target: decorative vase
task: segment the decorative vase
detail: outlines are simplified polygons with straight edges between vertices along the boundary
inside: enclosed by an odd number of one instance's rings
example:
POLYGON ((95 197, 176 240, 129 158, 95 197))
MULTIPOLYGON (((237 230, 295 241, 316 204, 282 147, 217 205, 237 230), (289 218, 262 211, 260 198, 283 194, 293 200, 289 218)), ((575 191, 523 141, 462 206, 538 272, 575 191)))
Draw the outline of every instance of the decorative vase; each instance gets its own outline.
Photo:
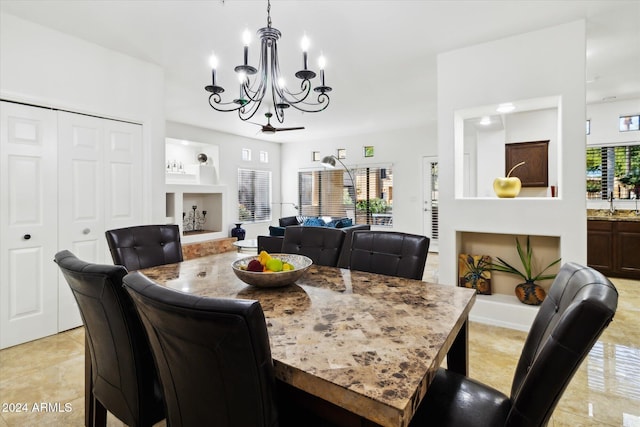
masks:
POLYGON ((546 293, 542 287, 533 282, 527 281, 516 286, 515 293, 520 302, 530 305, 540 305, 546 297, 546 293))
POLYGON ((237 238, 237 240, 243 240, 245 239, 246 231, 245 229, 241 228, 242 223, 235 223, 236 227, 231 230, 231 236, 237 238))

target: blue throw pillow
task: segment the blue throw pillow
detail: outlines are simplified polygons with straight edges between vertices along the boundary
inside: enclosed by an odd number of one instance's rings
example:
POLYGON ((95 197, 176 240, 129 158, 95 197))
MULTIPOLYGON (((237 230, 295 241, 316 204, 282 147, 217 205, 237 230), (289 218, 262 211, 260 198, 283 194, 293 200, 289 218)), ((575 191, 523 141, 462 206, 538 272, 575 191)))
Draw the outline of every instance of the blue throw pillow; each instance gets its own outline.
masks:
POLYGON ((310 226, 321 227, 326 225, 324 221, 323 220, 319 218, 315 218, 311 217, 312 218, 306 218, 303 223, 302 225, 305 226, 310 226))
POLYGON ((339 224, 341 220, 339 219, 335 219, 326 223, 326 226, 329 227, 334 228, 338 228, 338 224, 339 224))
POLYGON ((272 236, 284 236, 285 231, 285 227, 281 227, 269 226, 269 235, 272 236))
POLYGON ((343 228, 350 227, 354 224, 353 223, 352 219, 348 218, 343 218, 339 220, 336 226, 336 228, 343 228))

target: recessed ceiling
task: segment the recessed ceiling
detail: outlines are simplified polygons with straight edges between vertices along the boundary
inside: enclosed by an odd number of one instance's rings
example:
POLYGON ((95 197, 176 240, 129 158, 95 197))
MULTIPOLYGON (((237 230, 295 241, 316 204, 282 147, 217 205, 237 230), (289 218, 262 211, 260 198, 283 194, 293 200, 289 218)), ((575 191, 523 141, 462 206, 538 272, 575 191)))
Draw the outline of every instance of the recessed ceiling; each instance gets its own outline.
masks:
MULTIPOLYGON (((326 81, 333 88, 330 105, 326 111, 317 114, 287 111, 284 126, 304 126, 305 130, 264 135, 258 126, 243 122, 233 113, 216 112, 209 107, 204 86, 210 83, 209 56, 214 49, 220 61, 218 80, 231 91, 237 83, 231 69, 242 60, 242 32, 246 27, 253 31, 266 25, 266 1, 130 0, 126 1, 74 0, 1 0, 0 10, 160 66, 165 70, 166 119, 253 138, 284 142, 320 139, 406 127, 426 126, 436 121, 436 57, 438 53, 582 19, 587 21, 587 103, 594 103, 612 95, 618 100, 640 97, 640 1, 535 1, 454 1, 384 1, 326 0, 272 1, 271 8, 272 25, 283 33, 278 49, 282 73, 291 77, 289 84, 293 84, 302 60, 299 43, 304 32, 311 40, 310 63, 314 68, 320 51, 327 57, 326 81)), ((250 52, 250 63, 258 60, 255 40, 250 52)), ((252 122, 267 123, 263 116, 255 115, 252 122)))

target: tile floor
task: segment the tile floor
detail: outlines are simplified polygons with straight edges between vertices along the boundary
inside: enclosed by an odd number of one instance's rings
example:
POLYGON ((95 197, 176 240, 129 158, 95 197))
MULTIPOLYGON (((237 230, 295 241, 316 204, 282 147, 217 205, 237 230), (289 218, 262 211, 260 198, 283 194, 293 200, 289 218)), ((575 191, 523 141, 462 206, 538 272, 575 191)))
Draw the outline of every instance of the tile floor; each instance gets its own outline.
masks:
MULTIPOLYGON (((614 320, 596 344, 565 392, 549 424, 553 427, 600 426, 640 427, 640 281, 612 279, 620 294, 618 310, 614 320)), ((83 382, 84 364, 84 332, 82 327, 70 331, 0 351, 0 427, 15 426, 82 426, 84 422, 83 382), (7 406, 13 404, 26 404, 27 412, 16 412, 16 408, 7 406), (51 404, 40 407, 40 403, 51 404)), ((522 332, 475 323, 470 324, 470 376, 509 394, 512 377, 526 334, 522 332)), ((437 256, 430 255, 425 272, 426 281, 437 277, 437 256)), ((123 426, 118 420, 109 414, 107 426, 123 426)))

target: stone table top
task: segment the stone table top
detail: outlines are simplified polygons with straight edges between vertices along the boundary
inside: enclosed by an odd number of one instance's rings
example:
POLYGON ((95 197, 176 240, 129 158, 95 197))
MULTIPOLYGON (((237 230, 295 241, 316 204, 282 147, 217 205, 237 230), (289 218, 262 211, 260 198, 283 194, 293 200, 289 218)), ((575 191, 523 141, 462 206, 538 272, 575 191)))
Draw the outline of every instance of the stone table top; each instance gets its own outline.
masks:
POLYGON ((467 318, 475 299, 474 290, 382 275, 314 265, 307 272, 296 284, 280 288, 255 288, 240 281, 232 271, 231 263, 239 258, 236 253, 224 253, 142 270, 146 276, 164 286, 184 292, 210 297, 253 299, 260 301, 266 318, 276 375, 278 379, 384 426, 407 426, 433 377, 467 318))

